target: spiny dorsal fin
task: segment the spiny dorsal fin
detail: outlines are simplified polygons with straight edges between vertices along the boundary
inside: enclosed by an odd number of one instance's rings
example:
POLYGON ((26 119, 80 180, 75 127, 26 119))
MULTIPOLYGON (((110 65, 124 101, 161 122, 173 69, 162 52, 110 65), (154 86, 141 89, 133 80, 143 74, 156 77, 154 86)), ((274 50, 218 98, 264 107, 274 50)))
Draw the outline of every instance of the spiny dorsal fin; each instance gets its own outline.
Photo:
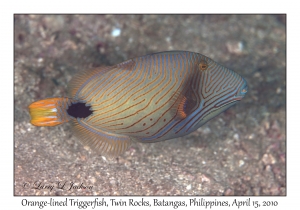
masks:
POLYGON ((88 146, 93 150, 104 156, 112 158, 117 156, 121 154, 127 150, 131 143, 131 141, 130 137, 124 135, 120 135, 111 133, 98 129, 86 124, 83 120, 78 119, 73 121, 72 120, 73 130, 75 134, 83 144, 88 146))
POLYGON ((134 67, 135 63, 135 60, 134 62, 131 58, 130 60, 125 61, 114 66, 114 67, 118 68, 127 69, 125 70, 130 70, 134 67))

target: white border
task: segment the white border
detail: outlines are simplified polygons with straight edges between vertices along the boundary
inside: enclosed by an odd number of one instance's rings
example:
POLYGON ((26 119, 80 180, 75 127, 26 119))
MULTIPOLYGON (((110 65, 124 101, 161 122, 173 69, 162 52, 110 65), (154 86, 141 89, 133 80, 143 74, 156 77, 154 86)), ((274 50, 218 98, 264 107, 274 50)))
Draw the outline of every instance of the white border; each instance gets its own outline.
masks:
MULTIPOLYGON (((298 207, 299 179, 298 180, 299 170, 299 138, 299 106, 299 81, 300 77, 299 72, 299 34, 298 29, 300 24, 298 6, 287 1, 283 2, 279 1, 261 1, 253 0, 246 3, 242 1, 223 1, 217 0, 213 1, 181 1, 177 3, 173 1, 159 1, 155 0, 149 1, 86 1, 82 2, 70 1, 28 1, 13 1, 2 3, 1 16, 1 77, 1 94, 2 98, 1 109, 1 137, 2 141, 1 162, 1 188, 0 192, 2 206, 10 209, 21 206, 21 201, 24 197, 13 197, 13 190, 13 111, 13 14, 16 13, 198 13, 287 13, 287 65, 288 69, 287 74, 287 95, 289 100, 287 102, 287 136, 288 140, 287 145, 287 176, 287 197, 251 197, 251 199, 264 200, 276 200, 280 202, 280 209, 287 206, 294 207, 298 207)), ((228 200, 232 200, 238 197, 204 197, 208 199, 228 200)), ((24 198, 38 200, 50 199, 50 197, 27 197, 24 198)), ((189 197, 173 197, 172 200, 182 200, 189 199, 189 197)), ((56 199, 64 199, 64 197, 60 197, 56 199)), ((140 197, 132 197, 136 200, 140 197)), ((246 199, 246 197, 239 197, 241 199, 246 199)), ((77 199, 84 199, 82 196, 77 199)), ((132 207, 125 207, 126 210, 132 207)), ((147 199, 152 199, 155 197, 150 197, 147 199)), ((77 208, 67 208, 70 209, 79 209, 77 208)))

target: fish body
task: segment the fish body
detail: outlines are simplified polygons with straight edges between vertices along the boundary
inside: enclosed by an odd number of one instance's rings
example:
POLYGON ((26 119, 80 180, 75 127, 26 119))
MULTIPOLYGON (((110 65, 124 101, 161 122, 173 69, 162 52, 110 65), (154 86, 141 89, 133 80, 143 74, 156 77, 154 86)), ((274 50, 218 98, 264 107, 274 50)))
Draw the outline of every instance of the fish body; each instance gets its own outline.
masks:
POLYGON ((84 143, 89 145, 103 155, 116 156, 125 151, 132 141, 147 142, 155 142, 174 138, 186 135, 192 132, 214 117, 233 105, 244 97, 247 91, 247 85, 245 79, 233 71, 220 65, 211 59, 198 53, 183 51, 171 51, 152 54, 134 58, 114 66, 98 68, 80 73, 72 79, 68 88, 69 98, 57 98, 47 99, 35 102, 29 106, 32 119, 31 124, 38 126, 53 126, 71 120, 75 133, 84 143))

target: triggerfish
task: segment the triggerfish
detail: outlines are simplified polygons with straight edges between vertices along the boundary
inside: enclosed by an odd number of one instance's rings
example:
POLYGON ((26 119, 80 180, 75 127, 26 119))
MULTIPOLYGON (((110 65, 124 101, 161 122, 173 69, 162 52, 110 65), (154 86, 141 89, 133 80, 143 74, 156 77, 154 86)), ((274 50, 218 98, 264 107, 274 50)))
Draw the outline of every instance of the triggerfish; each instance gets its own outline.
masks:
POLYGON ((102 155, 112 157, 117 156, 124 152, 132 142, 155 142, 183 136, 192 132, 214 117, 230 107, 243 98, 247 92, 247 84, 244 78, 233 71, 221 65, 209 58, 201 54, 185 51, 166 51, 147 55, 131 59, 113 66, 96 68, 92 70, 81 72, 73 77, 68 86, 68 97, 50 98, 32 103, 29 107, 31 118, 31 123, 36 126, 55 126, 71 120, 74 133, 84 145, 88 145, 102 155))

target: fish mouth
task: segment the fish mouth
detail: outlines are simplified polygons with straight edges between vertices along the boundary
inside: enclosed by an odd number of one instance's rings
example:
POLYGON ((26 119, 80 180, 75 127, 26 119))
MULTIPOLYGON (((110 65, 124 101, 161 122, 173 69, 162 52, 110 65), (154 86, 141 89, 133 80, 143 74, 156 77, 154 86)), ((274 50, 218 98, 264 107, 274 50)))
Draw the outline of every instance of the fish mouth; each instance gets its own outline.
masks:
POLYGON ((232 102, 233 103, 240 101, 245 97, 241 96, 239 97, 235 97, 232 102))
POLYGON ((247 84, 245 80, 242 77, 242 81, 240 87, 237 87, 236 91, 232 93, 227 98, 223 100, 218 102, 215 106, 217 108, 223 107, 226 106, 231 106, 238 102, 239 101, 243 99, 246 94, 248 90, 247 84))
POLYGON ((248 88, 246 80, 243 78, 242 77, 243 82, 239 89, 238 90, 236 95, 234 99, 235 100, 239 101, 242 100, 248 91, 248 88))
POLYGON ((231 99, 226 102, 226 104, 232 104, 242 100, 245 96, 248 91, 248 88, 246 80, 243 77, 242 79, 243 81, 241 85, 237 90, 235 95, 233 95, 231 99))

